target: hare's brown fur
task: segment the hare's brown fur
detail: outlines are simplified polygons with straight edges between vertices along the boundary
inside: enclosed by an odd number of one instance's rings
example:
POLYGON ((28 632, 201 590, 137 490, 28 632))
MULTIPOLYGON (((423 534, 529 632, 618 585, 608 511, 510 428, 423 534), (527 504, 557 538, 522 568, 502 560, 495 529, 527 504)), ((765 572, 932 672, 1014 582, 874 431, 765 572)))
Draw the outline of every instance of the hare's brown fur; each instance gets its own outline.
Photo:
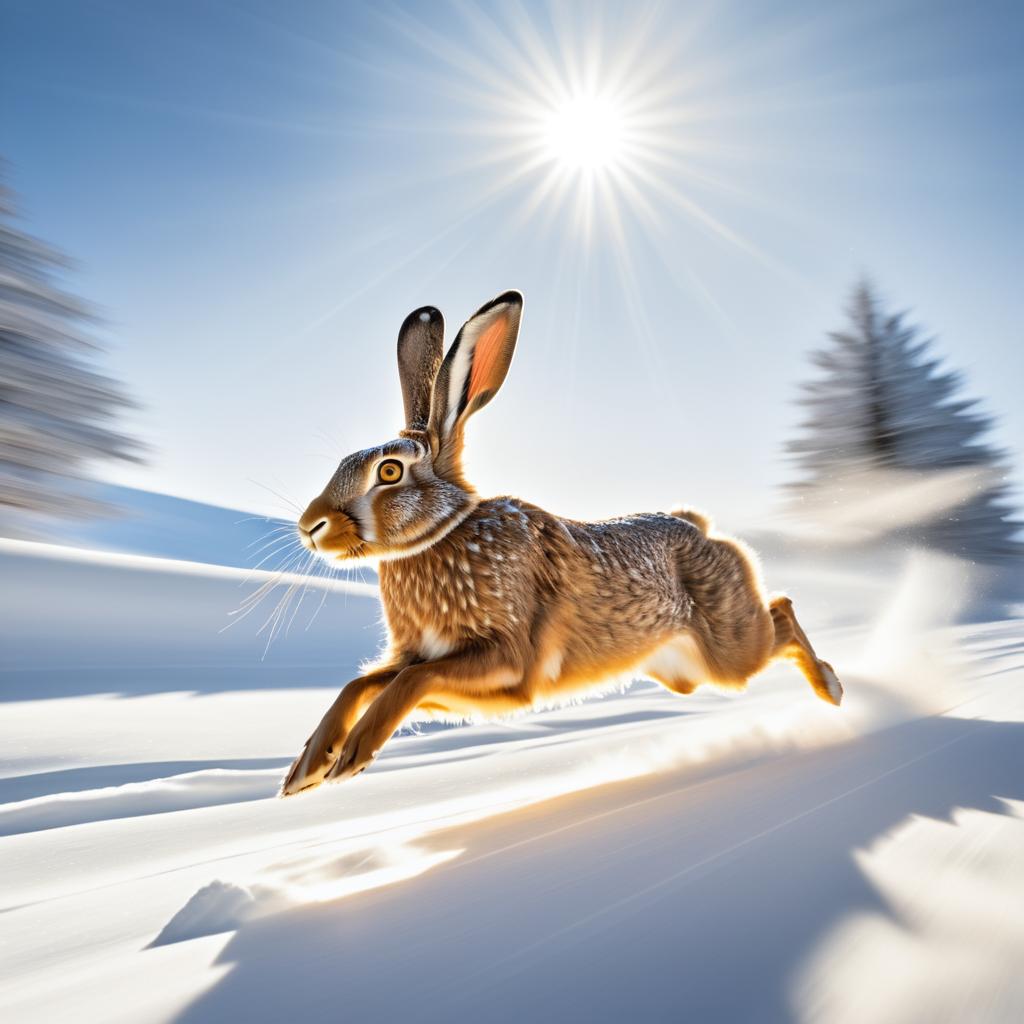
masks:
POLYGON ((299 522, 304 541, 328 556, 379 556, 380 592, 388 629, 388 646, 375 668, 345 687, 294 764, 282 789, 285 795, 361 772, 405 719, 415 713, 459 719, 491 716, 565 701, 628 674, 646 674, 677 693, 688 693, 704 682, 740 689, 773 658, 793 659, 822 699, 838 704, 842 690, 830 666, 817 658, 786 597, 766 597, 756 557, 739 542, 713 533, 704 515, 690 511, 645 514, 600 522, 568 521, 514 497, 481 500, 463 480, 460 461, 464 421, 500 387, 515 342, 521 298, 508 292, 471 318, 441 365, 438 338, 427 333, 441 319, 436 310, 418 311, 405 322, 399 344, 408 425, 399 440, 348 458, 299 522), (374 467, 389 459, 403 462, 405 487, 367 485, 374 467))

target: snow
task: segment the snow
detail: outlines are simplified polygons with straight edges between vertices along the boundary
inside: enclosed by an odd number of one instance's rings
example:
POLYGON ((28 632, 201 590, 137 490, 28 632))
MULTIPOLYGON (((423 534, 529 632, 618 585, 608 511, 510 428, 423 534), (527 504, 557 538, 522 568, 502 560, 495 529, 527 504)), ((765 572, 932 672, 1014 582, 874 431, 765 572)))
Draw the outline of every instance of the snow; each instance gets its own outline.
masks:
POLYGON ((1024 1017, 1024 872, 1024 629, 1019 619, 995 615, 964 622, 971 572, 959 563, 918 554, 887 568, 767 559, 770 586, 786 586, 817 649, 836 666, 847 691, 841 710, 820 702, 790 666, 773 666, 745 694, 674 696, 651 683, 563 709, 455 728, 415 727, 392 741, 368 773, 301 798, 275 799, 279 779, 337 690, 377 648, 380 611, 369 587, 320 582, 291 628, 265 655, 256 615, 221 633, 229 613, 257 583, 242 569, 10 542, 0 543, 0 880, 0 1019, 7 1021, 197 1022, 367 1016, 415 1021, 555 1019, 856 1022, 1015 1021, 1024 1017))
POLYGON ((80 520, 62 521, 56 531, 64 544, 86 549, 112 551, 249 568, 257 566, 274 546, 264 546, 274 527, 286 525, 286 520, 270 518, 241 510, 216 506, 155 492, 105 483, 93 482, 84 487, 84 497, 113 510, 113 514, 80 520))

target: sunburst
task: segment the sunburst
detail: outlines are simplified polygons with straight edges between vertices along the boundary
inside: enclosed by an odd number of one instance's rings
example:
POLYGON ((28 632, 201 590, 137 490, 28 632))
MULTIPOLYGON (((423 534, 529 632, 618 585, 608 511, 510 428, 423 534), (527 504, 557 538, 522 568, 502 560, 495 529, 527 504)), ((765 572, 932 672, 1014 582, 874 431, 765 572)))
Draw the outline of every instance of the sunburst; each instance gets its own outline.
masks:
POLYGON ((612 24, 607 10, 582 19, 558 4, 528 11, 518 6, 489 13, 475 7, 461 7, 464 31, 447 36, 403 13, 390 24, 430 56, 423 66, 405 74, 430 80, 436 95, 446 97, 448 116, 432 124, 434 129, 447 127, 453 138, 470 137, 480 144, 461 173, 477 171, 475 211, 513 191, 522 195, 522 220, 552 220, 565 213, 573 235, 588 239, 599 229, 622 241, 627 215, 655 234, 669 213, 687 218, 703 232, 756 256, 755 248, 696 198, 710 189, 731 187, 706 169, 713 150, 696 129, 708 127, 710 107, 701 77, 701 62, 688 52, 698 28, 677 18, 666 20, 663 9, 632 7, 612 24))
MULTIPOLYGON (((501 237, 513 229, 551 243, 551 272, 582 277, 609 268, 616 276, 638 340, 656 356, 656 341, 647 324, 637 252, 652 256, 717 319, 722 319, 720 303, 703 280, 698 258, 680 265, 680 251, 694 253, 711 241, 788 277, 791 272, 761 250, 733 221, 736 201, 764 209, 765 198, 749 194, 742 185, 758 157, 756 144, 737 136, 727 125, 749 115, 749 99, 729 95, 732 59, 711 53, 702 42, 707 12, 683 15, 660 6, 598 4, 584 11, 556 3, 483 7, 465 3, 449 13, 452 23, 430 22, 407 9, 376 12, 389 38, 389 53, 382 55, 377 69, 389 83, 401 82, 411 110, 384 127, 401 136, 405 150, 414 137, 416 157, 409 165, 423 196, 436 195, 452 215, 359 290, 380 285, 429 251, 439 254, 434 269, 452 264, 459 250, 441 251, 471 223, 486 224, 493 209, 501 208, 501 237)), ((352 298, 351 293, 304 327, 298 337, 318 328, 352 298)), ((425 224, 431 222, 433 205, 422 212, 425 224)))

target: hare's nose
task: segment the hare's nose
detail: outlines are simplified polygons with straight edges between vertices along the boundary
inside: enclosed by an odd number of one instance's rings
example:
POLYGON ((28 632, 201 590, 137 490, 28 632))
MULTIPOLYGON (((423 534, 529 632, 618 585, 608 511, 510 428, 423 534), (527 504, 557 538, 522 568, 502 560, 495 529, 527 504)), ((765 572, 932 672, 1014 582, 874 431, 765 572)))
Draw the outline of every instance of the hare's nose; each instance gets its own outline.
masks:
POLYGON ((318 550, 316 538, 318 534, 325 538, 329 532, 328 528, 331 522, 324 515, 303 517, 298 524, 300 539, 303 545, 310 550, 318 550))
POLYGON ((300 538, 305 546, 311 550, 317 549, 316 535, 319 533, 326 537, 328 531, 329 521, 327 517, 320 517, 318 518, 313 518, 308 526, 302 521, 298 524, 299 528, 300 538))
POLYGON ((334 510, 330 501, 322 495, 313 500, 299 519, 297 524, 300 534, 304 541, 311 541, 316 534, 330 526, 332 514, 334 510))

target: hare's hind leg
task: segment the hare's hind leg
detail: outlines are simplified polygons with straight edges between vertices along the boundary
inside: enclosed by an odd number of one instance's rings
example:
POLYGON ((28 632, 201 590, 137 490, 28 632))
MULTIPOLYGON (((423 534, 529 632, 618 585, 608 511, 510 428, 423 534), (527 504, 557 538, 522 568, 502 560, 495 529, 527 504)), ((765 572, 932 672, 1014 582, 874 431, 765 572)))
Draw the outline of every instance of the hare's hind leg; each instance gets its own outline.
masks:
POLYGON ((780 595, 771 599, 769 606, 776 634, 772 657, 785 658, 795 663, 820 698, 834 705, 840 705, 843 693, 843 688, 835 672, 829 663, 818 658, 809 640, 797 619, 790 598, 780 595))

